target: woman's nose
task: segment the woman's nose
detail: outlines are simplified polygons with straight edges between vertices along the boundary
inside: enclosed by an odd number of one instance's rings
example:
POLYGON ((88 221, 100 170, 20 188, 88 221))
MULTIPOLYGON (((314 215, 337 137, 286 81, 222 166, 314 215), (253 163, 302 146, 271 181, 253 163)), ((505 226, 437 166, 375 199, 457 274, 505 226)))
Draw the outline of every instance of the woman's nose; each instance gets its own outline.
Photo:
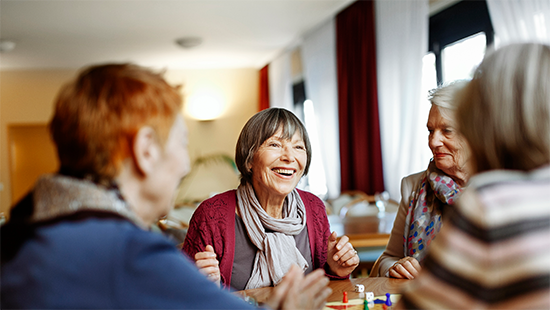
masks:
POLYGON ((442 137, 440 133, 436 132, 434 132, 429 138, 429 147, 432 149, 434 149, 439 146, 443 145, 442 141, 442 137))
POLYGON ((292 147, 291 146, 287 146, 282 148, 281 159, 281 160, 285 161, 292 162, 295 160, 294 151, 292 147))

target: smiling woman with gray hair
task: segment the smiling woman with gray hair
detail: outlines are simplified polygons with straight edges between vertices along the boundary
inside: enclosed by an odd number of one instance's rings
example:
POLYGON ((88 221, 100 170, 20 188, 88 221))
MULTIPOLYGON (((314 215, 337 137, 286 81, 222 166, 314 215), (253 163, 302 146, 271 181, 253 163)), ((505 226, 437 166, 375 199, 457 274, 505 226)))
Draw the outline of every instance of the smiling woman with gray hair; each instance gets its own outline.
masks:
POLYGON ((322 267, 330 278, 347 278, 359 263, 357 254, 345 235, 338 240, 335 232, 331 235, 324 203, 313 194, 296 189, 298 182, 308 171, 311 160, 311 147, 305 127, 291 111, 278 108, 271 108, 255 114, 245 125, 240 134, 236 148, 236 162, 241 175, 241 183, 237 190, 232 190, 215 196, 203 202, 194 213, 183 248, 190 256, 195 258, 197 266, 214 281, 238 290, 277 285, 292 265, 297 265, 306 273, 322 267))

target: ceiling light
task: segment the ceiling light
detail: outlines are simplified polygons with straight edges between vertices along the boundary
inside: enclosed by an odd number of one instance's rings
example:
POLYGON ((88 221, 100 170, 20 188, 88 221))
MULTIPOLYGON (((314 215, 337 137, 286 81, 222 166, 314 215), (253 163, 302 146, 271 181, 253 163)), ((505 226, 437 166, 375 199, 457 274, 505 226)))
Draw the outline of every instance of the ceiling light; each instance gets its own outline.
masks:
POLYGON ((175 40, 176 44, 186 49, 189 49, 197 46, 201 44, 202 42, 202 38, 198 37, 185 37, 181 38, 175 40))
POLYGON ((12 51, 15 47, 15 42, 8 40, 4 40, 0 39, 0 52, 8 52, 12 51))

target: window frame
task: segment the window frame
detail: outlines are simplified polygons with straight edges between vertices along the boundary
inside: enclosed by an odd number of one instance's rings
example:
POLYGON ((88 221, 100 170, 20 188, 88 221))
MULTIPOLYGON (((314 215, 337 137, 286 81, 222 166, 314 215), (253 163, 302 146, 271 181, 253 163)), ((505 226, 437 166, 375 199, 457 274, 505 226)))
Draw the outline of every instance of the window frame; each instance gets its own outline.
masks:
POLYGON ((484 32, 486 37, 486 46, 488 47, 494 43, 494 30, 491 22, 487 5, 486 0, 472 1, 463 0, 453 5, 430 17, 429 24, 429 30, 428 51, 434 53, 435 57, 437 84, 441 86, 443 82, 442 61, 441 51, 447 46, 477 33, 484 32))

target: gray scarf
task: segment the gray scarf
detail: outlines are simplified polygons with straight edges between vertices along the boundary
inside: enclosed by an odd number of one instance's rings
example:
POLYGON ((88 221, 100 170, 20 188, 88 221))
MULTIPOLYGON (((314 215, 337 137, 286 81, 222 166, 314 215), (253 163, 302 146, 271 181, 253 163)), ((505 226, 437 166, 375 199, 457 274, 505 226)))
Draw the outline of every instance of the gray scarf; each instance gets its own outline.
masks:
POLYGON ((290 268, 293 263, 305 270, 309 267, 305 259, 297 248, 293 235, 298 235, 306 225, 306 216, 305 207, 296 189, 291 192, 286 198, 283 206, 282 219, 276 219, 268 215, 256 198, 253 187, 249 184, 241 185, 237 188, 237 207, 251 241, 258 249, 255 257, 253 271, 245 289, 249 289, 277 285, 290 268), (265 232, 266 228, 274 232, 265 232))
POLYGON ((33 190, 34 210, 31 219, 32 222, 39 222, 73 214, 80 211, 106 211, 116 213, 131 221, 143 229, 147 229, 145 224, 135 213, 126 202, 120 197, 117 189, 110 189, 87 180, 60 175, 44 175, 38 179, 33 190))

